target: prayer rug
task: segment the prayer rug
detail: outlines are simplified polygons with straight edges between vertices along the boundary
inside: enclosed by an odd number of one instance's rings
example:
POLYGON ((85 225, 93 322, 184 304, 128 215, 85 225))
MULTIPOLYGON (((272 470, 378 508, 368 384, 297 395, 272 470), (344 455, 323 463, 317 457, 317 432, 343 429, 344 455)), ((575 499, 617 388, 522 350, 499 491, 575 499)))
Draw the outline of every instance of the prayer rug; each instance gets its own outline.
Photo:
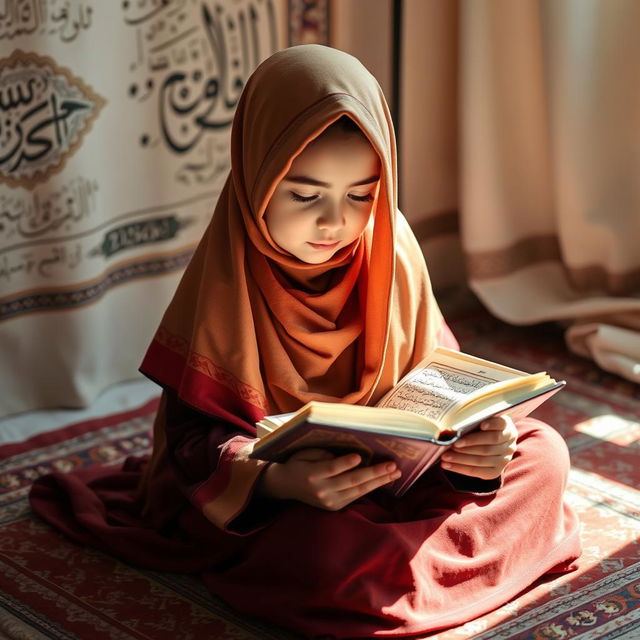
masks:
POLYGON ((157 397, 137 409, 85 422, 35 436, 24 442, 0 446, 0 639, 17 640, 63 639, 96 640, 195 640, 210 639, 241 640, 294 638, 279 630, 273 630, 237 614, 212 597, 196 577, 143 570, 130 566, 102 553, 70 542, 30 512, 27 497, 30 484, 35 478, 54 470, 69 471, 97 464, 120 464, 128 455, 139 455, 150 451, 153 416, 158 404, 157 397))
MULTIPOLYGON (((547 370, 555 379, 566 379, 568 387, 538 409, 535 415, 555 426, 564 436, 571 450, 572 468, 567 496, 582 520, 584 552, 579 570, 567 575, 541 580, 498 610, 459 627, 430 635, 431 640, 622 639, 640 638, 640 490, 640 471, 638 460, 640 387, 604 372, 588 361, 567 353, 560 330, 552 324, 526 328, 506 326, 476 306, 456 306, 444 312, 465 351, 529 371, 547 370)), ((205 590, 196 577, 140 570, 101 553, 75 545, 30 513, 26 496, 32 480, 52 470, 72 470, 96 464, 118 464, 129 455, 139 455, 149 450, 152 420, 157 403, 157 398, 136 409, 38 435, 24 442, 0 446, 0 639, 183 640, 219 639, 230 640, 293 640, 297 636, 234 612, 205 590)))

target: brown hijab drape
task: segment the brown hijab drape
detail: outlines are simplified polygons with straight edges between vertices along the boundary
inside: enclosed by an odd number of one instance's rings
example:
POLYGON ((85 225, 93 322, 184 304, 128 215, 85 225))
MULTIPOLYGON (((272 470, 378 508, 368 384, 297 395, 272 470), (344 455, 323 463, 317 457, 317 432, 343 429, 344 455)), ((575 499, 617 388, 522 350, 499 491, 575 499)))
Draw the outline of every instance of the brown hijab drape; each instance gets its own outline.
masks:
POLYGON ((365 404, 374 402, 434 346, 442 320, 431 290, 422 254, 402 214, 397 211, 395 138, 388 108, 378 83, 360 62, 344 52, 318 45, 301 45, 276 53, 257 68, 245 87, 234 118, 231 142, 231 171, 207 229, 166 312, 140 369, 164 386, 176 390, 182 400, 204 412, 230 420, 252 432, 253 423, 264 414, 295 410, 311 399, 365 404), (273 190, 307 143, 343 114, 357 122, 381 159, 381 179, 370 223, 360 239, 321 265, 306 264, 278 247, 270 237, 262 216, 273 190), (319 291, 313 286, 321 275, 331 284, 319 291))

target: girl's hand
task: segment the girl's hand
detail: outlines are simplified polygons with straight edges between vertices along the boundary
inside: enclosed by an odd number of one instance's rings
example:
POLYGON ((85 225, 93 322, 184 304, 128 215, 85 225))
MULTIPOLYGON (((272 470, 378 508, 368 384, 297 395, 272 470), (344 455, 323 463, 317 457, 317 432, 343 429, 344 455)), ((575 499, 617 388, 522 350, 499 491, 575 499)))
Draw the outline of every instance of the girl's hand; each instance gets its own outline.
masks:
POLYGON ((487 480, 499 477, 506 466, 513 456, 516 450, 517 430, 513 420, 507 416, 499 416, 485 421, 480 425, 480 429, 472 432, 460 438, 441 458, 441 467, 450 471, 487 480))
POLYGON ((354 469, 362 461, 359 454, 348 454, 337 457, 324 449, 305 449, 294 454, 284 463, 272 463, 264 473, 259 489, 263 495, 279 499, 294 499, 325 510, 336 511, 375 489, 400 477, 400 473, 394 462, 385 462, 370 466, 354 469))

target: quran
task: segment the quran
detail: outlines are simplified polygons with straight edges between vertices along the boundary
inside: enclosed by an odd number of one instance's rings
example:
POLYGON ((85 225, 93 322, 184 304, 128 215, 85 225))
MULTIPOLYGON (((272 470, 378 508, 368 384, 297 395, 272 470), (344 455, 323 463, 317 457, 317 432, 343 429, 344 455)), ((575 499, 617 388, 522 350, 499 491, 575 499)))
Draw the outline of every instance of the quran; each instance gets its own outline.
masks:
POLYGON ((565 385, 565 381, 557 381, 544 372, 531 374, 448 348, 438 347, 404 377, 374 406, 355 405, 312 401, 294 413, 267 416, 256 424, 258 439, 250 457, 275 462, 283 462, 293 453, 304 448, 324 448, 337 455, 355 451, 362 456, 362 464, 367 465, 386 460, 394 460, 403 475, 385 487, 397 496, 402 495, 460 437, 479 426, 481 422, 493 416, 508 415, 515 421, 526 416, 565 385))

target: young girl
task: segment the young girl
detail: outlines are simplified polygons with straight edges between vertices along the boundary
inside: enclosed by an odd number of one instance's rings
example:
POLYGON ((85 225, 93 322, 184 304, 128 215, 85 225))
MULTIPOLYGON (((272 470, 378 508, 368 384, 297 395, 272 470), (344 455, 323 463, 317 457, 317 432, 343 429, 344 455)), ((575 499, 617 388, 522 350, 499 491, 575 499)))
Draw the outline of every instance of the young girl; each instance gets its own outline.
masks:
POLYGON ((343 52, 312 44, 280 51, 261 64, 246 85, 234 119, 231 142, 232 168, 210 223, 147 352, 141 370, 163 387, 150 461, 130 460, 120 472, 99 469, 79 474, 52 474, 33 485, 32 508, 73 538, 152 569, 200 573, 211 591, 240 611, 262 617, 313 638, 394 637, 425 633, 464 622, 503 604, 546 572, 567 570, 579 553, 577 519, 561 501, 569 465, 565 443, 553 429, 531 418, 517 423, 495 418, 462 439, 400 499, 376 490, 398 477, 392 462, 363 467, 357 454, 334 456, 320 448, 301 451, 282 464, 270 464, 248 458, 255 443, 255 422, 266 414, 294 411, 311 399, 372 405, 437 345, 457 346, 432 296, 423 256, 406 221, 397 209, 395 139, 387 105, 377 82, 357 60, 343 52))

